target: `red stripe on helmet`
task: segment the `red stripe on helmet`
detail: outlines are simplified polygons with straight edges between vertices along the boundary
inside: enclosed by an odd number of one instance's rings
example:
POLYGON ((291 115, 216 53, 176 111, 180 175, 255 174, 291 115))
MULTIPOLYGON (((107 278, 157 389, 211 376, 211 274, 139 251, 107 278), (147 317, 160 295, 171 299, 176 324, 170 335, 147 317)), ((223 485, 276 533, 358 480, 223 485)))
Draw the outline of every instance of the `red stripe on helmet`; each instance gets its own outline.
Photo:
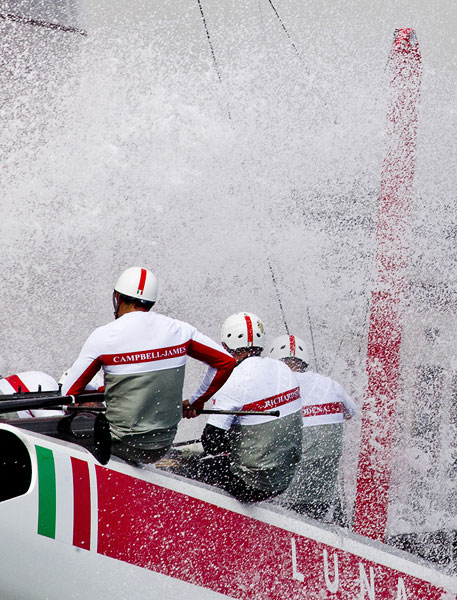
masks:
POLYGON ((144 291, 144 287, 146 282, 146 277, 147 273, 146 269, 142 268, 141 271, 140 278, 138 286, 138 290, 137 293, 141 295, 142 295, 144 291))
POLYGON ((253 344, 253 330, 252 321, 250 317, 246 315, 244 315, 246 321, 247 329, 247 341, 248 345, 252 346, 253 344))
POLYGON ((5 378, 8 382, 13 388, 15 392, 19 392, 19 390, 22 392, 28 392, 30 391, 21 379, 16 375, 12 375, 5 378))
POLYGON ((289 336, 290 350, 290 355, 293 357, 297 356, 296 355, 296 347, 295 336, 291 335, 289 336))

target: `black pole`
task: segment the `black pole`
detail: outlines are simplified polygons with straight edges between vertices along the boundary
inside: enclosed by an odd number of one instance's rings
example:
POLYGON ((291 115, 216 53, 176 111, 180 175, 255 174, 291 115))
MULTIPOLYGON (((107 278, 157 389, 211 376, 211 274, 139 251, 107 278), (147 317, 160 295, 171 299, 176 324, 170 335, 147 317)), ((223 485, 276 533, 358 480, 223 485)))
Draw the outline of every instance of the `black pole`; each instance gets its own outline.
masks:
POLYGON ((62 396, 59 391, 54 395, 50 392, 35 393, 30 392, 28 393, 22 393, 0 396, 0 414, 15 411, 54 407, 75 405, 84 403, 99 402, 104 402, 104 393, 89 393, 76 396, 62 396))

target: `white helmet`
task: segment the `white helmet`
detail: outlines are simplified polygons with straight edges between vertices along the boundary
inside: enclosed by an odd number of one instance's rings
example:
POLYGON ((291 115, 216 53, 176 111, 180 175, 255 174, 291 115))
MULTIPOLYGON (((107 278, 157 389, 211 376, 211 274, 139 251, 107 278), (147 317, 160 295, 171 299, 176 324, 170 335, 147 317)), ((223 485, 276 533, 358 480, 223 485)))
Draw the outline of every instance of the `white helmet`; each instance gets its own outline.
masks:
POLYGON ((262 322, 257 315, 245 312, 240 312, 230 316, 223 322, 221 333, 221 341, 229 350, 236 350, 244 348, 258 348, 262 349, 264 345, 265 330, 262 322))
POLYGON ((306 346, 303 340, 293 335, 284 335, 276 338, 272 343, 268 355, 271 358, 277 359, 279 360, 287 358, 295 358, 300 360, 309 365, 309 358, 306 346))
POLYGON ((114 288, 115 292, 131 298, 143 301, 146 303, 156 302, 158 293, 158 284, 157 279, 153 273, 146 269, 141 267, 131 267, 123 272, 118 279, 114 288))

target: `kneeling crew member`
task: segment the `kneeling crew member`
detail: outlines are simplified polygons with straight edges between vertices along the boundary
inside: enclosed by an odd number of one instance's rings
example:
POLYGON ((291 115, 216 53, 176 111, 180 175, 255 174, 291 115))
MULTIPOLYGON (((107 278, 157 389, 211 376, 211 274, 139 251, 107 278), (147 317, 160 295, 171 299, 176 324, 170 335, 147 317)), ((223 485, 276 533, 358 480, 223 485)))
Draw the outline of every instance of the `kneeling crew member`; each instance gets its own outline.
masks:
POLYGON ((303 421, 303 457, 294 479, 286 493, 279 499, 278 503, 297 512, 316 518, 334 522, 340 525, 345 524, 338 492, 338 469, 343 447, 343 420, 353 417, 356 412, 356 405, 339 383, 326 376, 307 370, 309 359, 305 342, 294 335, 284 335, 275 339, 267 355, 286 363, 295 374, 300 385, 303 421), (328 514, 333 511, 333 517, 328 514))
MULTIPOLYGON (((18 393, 59 391, 59 387, 58 383, 52 376, 40 371, 26 371, 3 378, 0 376, 0 395, 6 395, 18 393)), ((65 414, 64 410, 40 409, 27 409, 11 413, 1 414, 0 418, 8 419, 61 416, 65 414)))
POLYGON ((131 462, 153 463, 162 457, 172 445, 182 413, 182 393, 186 360, 188 355, 210 366, 199 388, 190 400, 190 405, 200 407, 225 383, 236 363, 223 348, 189 324, 150 311, 157 298, 158 288, 156 277, 150 271, 139 267, 133 267, 123 272, 116 283, 113 294, 115 320, 95 330, 86 341, 77 360, 70 369, 62 388, 63 394, 80 395, 101 367, 104 372, 106 415, 109 422, 112 440, 112 453, 131 462))
POLYGON ((215 396, 214 409, 264 411, 279 409, 280 417, 258 416, 211 415, 203 432, 202 442, 205 452, 212 455, 220 454, 204 469, 205 459, 201 461, 201 479, 224 488, 239 500, 248 502, 259 501, 278 495, 286 489, 292 479, 301 455, 302 422, 299 387, 294 375, 282 362, 260 357, 264 344, 264 326, 255 314, 241 312, 230 316, 222 326, 222 344, 235 358, 237 365, 229 380, 215 396))

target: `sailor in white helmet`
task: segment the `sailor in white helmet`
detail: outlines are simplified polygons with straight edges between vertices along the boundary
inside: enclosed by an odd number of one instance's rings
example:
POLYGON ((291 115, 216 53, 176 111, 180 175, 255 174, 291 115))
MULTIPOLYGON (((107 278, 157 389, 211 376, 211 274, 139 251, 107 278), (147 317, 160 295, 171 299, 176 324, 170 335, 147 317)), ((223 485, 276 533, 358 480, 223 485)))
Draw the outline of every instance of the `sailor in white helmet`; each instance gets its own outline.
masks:
POLYGON ((104 369, 106 416, 110 424, 113 454, 133 463, 152 463, 162 457, 172 445, 181 416, 202 406, 225 382, 236 363, 225 350, 190 324, 167 317, 150 310, 157 300, 158 288, 157 280, 153 273, 143 267, 132 267, 123 272, 114 287, 113 300, 115 320, 95 330, 86 341, 77 360, 69 370, 62 388, 62 393, 76 395, 82 393, 99 369, 104 369), (187 355, 207 364, 208 368, 206 375, 200 386, 183 408, 182 395, 185 367, 187 355))
MULTIPOLYGON (((59 385, 53 377, 41 371, 27 371, 5 377, 0 377, 0 395, 8 395, 23 392, 36 392, 41 391, 46 392, 59 390, 59 385)), ((63 410, 47 409, 33 409, 29 410, 23 410, 16 413, 8 413, 0 415, 0 418, 11 419, 19 418, 63 416, 65 414, 63 410)))
POLYGON ((211 415, 203 432, 202 445, 208 455, 219 455, 210 460, 201 459, 198 477, 205 481, 222 487, 238 499, 247 502, 260 501, 278 495, 286 489, 293 477, 295 468, 301 457, 301 442, 302 430, 301 405, 298 383, 293 373, 282 363, 260 356, 264 346, 264 327, 259 317, 252 313, 240 312, 228 317, 222 326, 221 343, 235 358, 237 365, 230 378, 215 395, 214 406, 218 410, 257 411, 257 416, 211 415), (280 417, 262 416, 262 412, 269 411, 278 408, 280 417))
POLYGON ((309 359, 307 348, 303 340, 293 335, 284 335, 275 339, 271 345, 267 355, 288 365, 296 375, 300 386, 303 422, 303 457, 294 479, 286 493, 278 500, 280 504, 301 513, 319 519, 332 520, 343 526, 344 522, 338 491, 338 471, 343 445, 343 421, 356 415, 356 405, 339 383, 326 376, 307 370, 309 359))

